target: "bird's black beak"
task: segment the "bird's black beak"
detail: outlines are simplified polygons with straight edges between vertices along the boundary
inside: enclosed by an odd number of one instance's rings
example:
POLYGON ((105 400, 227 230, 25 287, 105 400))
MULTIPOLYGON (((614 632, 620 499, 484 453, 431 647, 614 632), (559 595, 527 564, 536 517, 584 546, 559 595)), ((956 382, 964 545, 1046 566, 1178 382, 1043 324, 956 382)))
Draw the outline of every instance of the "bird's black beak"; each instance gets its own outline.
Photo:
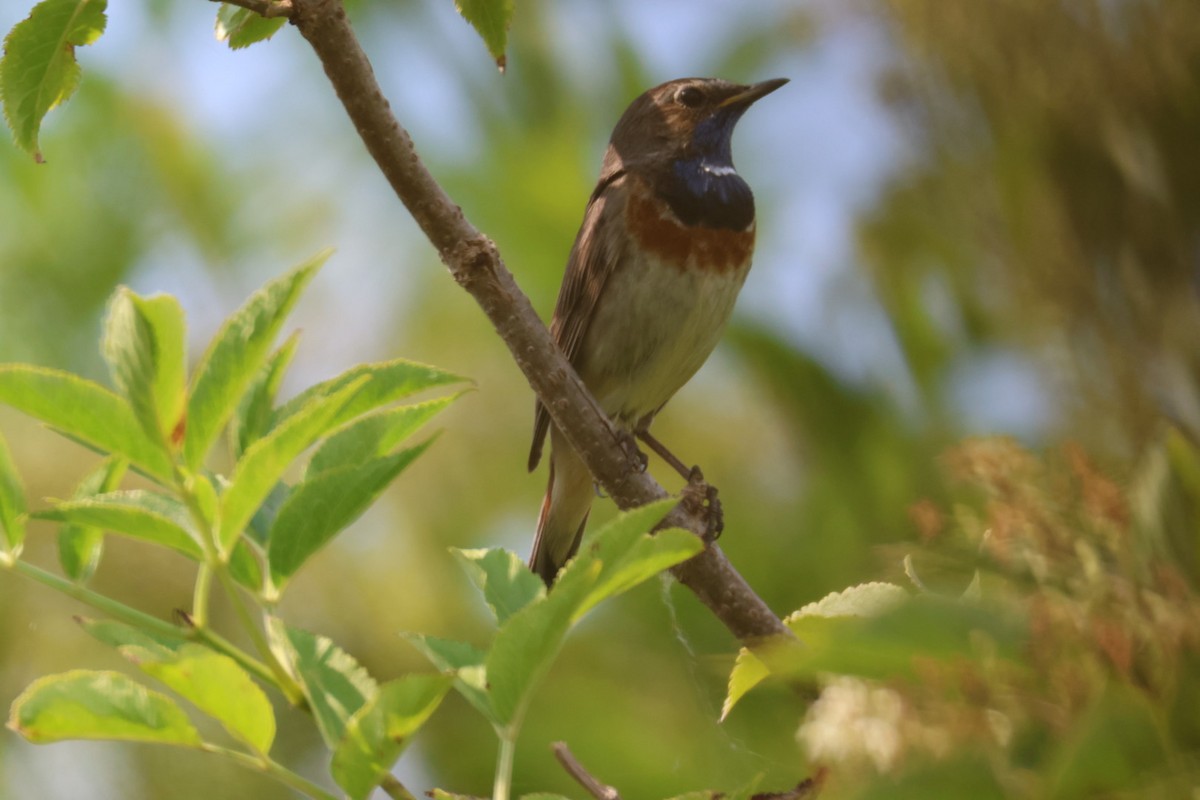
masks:
POLYGON ((790 79, 784 78, 777 78, 764 81, 750 85, 719 103, 718 108, 734 108, 743 110, 759 99, 788 83, 790 79))

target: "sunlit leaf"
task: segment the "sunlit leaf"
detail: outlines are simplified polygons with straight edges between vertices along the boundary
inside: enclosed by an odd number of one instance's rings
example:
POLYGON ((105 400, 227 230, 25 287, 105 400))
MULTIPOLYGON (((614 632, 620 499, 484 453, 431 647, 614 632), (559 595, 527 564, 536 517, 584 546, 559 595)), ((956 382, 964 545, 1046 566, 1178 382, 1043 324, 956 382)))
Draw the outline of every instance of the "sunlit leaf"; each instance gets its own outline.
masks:
POLYGON ((450 396, 421 403, 377 411, 363 416, 332 435, 317 449, 308 465, 307 476, 336 467, 355 465, 375 457, 386 455, 453 401, 457 396, 450 396))
POLYGON ((721 712, 720 721, 724 721, 737 703, 753 688, 771 675, 768 668, 749 648, 741 648, 729 677, 726 696, 721 712))
POLYGON ((333 378, 310 387, 285 403, 275 414, 273 425, 277 426, 317 396, 327 396, 367 376, 369 380, 355 397, 338 415, 336 425, 340 426, 367 412, 409 396, 423 390, 464 381, 463 377, 426 365, 398 359, 385 362, 358 365, 333 378))
POLYGON ((388 456, 371 460, 359 465, 328 470, 302 482, 293 488, 277 514, 268 537, 267 554, 273 580, 280 585, 293 575, 308 559, 365 511, 399 473, 424 451, 428 443, 388 456))
POLYGON ((334 778, 353 800, 364 800, 387 774, 407 744, 410 737, 434 712, 451 685, 451 677, 442 675, 409 675, 380 686, 377 696, 366 703, 347 723, 344 738, 334 750, 331 771, 334 778))
POLYGON ((253 294, 241 308, 228 318, 211 343, 196 371, 187 408, 184 456, 187 464, 193 471, 201 465, 221 429, 233 414, 246 390, 265 362, 272 343, 304 288, 330 254, 326 250, 285 275, 270 282, 253 294))
POLYGON ((268 752, 274 739, 275 721, 271 703, 242 667, 229 657, 197 644, 188 643, 173 651, 160 647, 145 647, 134 644, 122 645, 119 651, 144 671, 196 706, 201 711, 217 720, 232 736, 259 753, 268 752))
POLYGON ((328 431, 335 414, 349 401, 362 385, 360 380, 329 396, 316 398, 306 407, 253 443, 238 462, 230 479, 230 484, 221 498, 218 544, 224 551, 229 549, 274 487, 294 461, 328 431))
POLYGON ((455 0, 455 4, 460 13, 477 31, 483 39, 498 67, 503 71, 506 66, 506 48, 508 31, 514 11, 515 0, 455 0))
POLYGON ((167 696, 150 690, 119 673, 77 670, 41 678, 33 682, 12 704, 8 726, 31 742, 44 743, 73 739, 108 739, 190 746, 199 746, 201 739, 181 708, 167 696))
POLYGON ((154 379, 151 389, 154 403, 164 436, 176 447, 181 443, 182 431, 180 427, 186 402, 187 360, 187 336, 185 316, 179 301, 175 297, 165 294, 158 294, 147 297, 133 295, 133 301, 141 315, 147 322, 153 336, 154 350, 154 379))
POLYGON ((440 671, 454 674, 456 690, 486 718, 495 725, 500 724, 492 709, 487 687, 485 664, 487 653, 468 643, 419 634, 403 633, 403 637, 415 647, 440 671))
POLYGON ((545 585, 539 577, 530 571, 523 561, 510 551, 499 548, 466 550, 456 549, 452 551, 484 596, 485 601, 496 617, 498 624, 503 624, 508 618, 545 593, 545 585))
POLYGON ((252 382, 238 406, 229 427, 233 453, 236 460, 256 440, 266 433, 270 427, 274 410, 274 403, 285 373, 293 358, 299 341, 299 330, 291 334, 268 358, 266 363, 252 382))
MULTIPOLYGON (((89 580, 99 562, 103 547, 103 529, 88 525, 68 523, 61 526, 58 536, 59 560, 65 574, 73 580, 83 583, 89 580)), ((120 458, 110 457, 104 461, 81 481, 72 495, 72 499, 83 499, 114 491, 120 483, 126 472, 127 462, 120 458)))
POLYGON ((148 437, 126 401, 102 386, 69 373, 34 366, 9 364, 0 366, 0 401, 50 425, 104 452, 122 456, 153 477, 168 480, 172 477, 172 465, 165 451, 148 437))
POLYGON ((268 626, 273 647, 299 682, 326 744, 331 748, 337 747, 344 737, 347 723, 366 703, 374 699, 379 691, 376 683, 357 661, 327 638, 288 626, 277 618, 272 618, 268 626))
POLYGON ((92 43, 103 33, 106 23, 106 0, 43 0, 34 7, 29 16, 10 31, 4 42, 4 55, 0 62, 0 99, 3 103, 5 117, 19 146, 41 162, 38 137, 42 121, 48 111, 71 96, 80 83, 81 71, 75 59, 75 48, 92 43))
POLYGON ((189 531, 186 507, 170 496, 144 490, 128 490, 109 493, 77 500, 64 501, 49 509, 35 512, 32 517, 106 529, 115 533, 166 546, 195 560, 203 558, 201 546, 189 531))
POLYGON ((271 38, 287 21, 285 17, 266 18, 247 9, 223 3, 218 11, 215 28, 216 38, 220 41, 226 41, 231 49, 236 50, 271 38))
POLYGON ((26 508, 24 491, 9 450, 6 440, 0 434, 0 532, 3 536, 3 549, 7 552, 18 551, 24 541, 26 508))

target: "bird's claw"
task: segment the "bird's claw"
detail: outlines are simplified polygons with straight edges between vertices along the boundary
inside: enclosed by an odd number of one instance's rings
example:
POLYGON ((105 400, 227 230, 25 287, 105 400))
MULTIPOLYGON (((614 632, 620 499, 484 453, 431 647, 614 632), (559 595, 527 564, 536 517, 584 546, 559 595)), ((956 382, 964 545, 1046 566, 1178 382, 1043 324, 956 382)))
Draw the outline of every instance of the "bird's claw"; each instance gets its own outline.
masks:
POLYGON ((647 470, 649 461, 648 456, 638 448, 635 435, 627 431, 621 431, 618 435, 618 440, 626 456, 637 473, 643 473, 647 470))
POLYGON ((706 529, 703 537, 706 543, 711 543, 719 538, 724 529, 723 508, 718 496, 718 488, 706 483, 699 466, 692 466, 688 476, 688 489, 694 500, 696 511, 704 515, 706 523, 706 529))

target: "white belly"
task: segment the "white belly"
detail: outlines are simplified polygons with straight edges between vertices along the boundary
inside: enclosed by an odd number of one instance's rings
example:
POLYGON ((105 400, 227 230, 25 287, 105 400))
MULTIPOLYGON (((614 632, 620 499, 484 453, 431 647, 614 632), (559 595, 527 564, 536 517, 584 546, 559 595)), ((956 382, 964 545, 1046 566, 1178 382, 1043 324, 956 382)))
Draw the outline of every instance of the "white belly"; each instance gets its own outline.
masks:
POLYGON ((748 271, 748 264, 738 270, 678 269, 657 263, 616 270, 605 285, 603 295, 584 340, 578 366, 581 376, 605 411, 618 422, 630 428, 665 404, 702 366, 720 339, 748 271))

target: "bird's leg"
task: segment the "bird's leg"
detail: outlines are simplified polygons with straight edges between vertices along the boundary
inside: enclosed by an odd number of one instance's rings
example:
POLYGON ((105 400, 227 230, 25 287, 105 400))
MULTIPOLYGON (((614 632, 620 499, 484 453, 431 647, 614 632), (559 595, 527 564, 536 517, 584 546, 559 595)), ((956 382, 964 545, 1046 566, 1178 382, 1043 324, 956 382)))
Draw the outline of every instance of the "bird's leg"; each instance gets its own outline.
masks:
POLYGON ((704 498, 702 506, 707 518, 706 540, 710 542, 718 539, 724 528, 723 511, 716 487, 708 484, 698 466, 686 467, 683 462, 644 428, 635 434, 688 481, 688 488, 694 492, 703 492, 704 498))
POLYGON ((693 473, 699 473, 698 467, 689 468, 677 457, 644 428, 635 433, 653 451, 662 458, 684 478, 691 481, 693 473))

